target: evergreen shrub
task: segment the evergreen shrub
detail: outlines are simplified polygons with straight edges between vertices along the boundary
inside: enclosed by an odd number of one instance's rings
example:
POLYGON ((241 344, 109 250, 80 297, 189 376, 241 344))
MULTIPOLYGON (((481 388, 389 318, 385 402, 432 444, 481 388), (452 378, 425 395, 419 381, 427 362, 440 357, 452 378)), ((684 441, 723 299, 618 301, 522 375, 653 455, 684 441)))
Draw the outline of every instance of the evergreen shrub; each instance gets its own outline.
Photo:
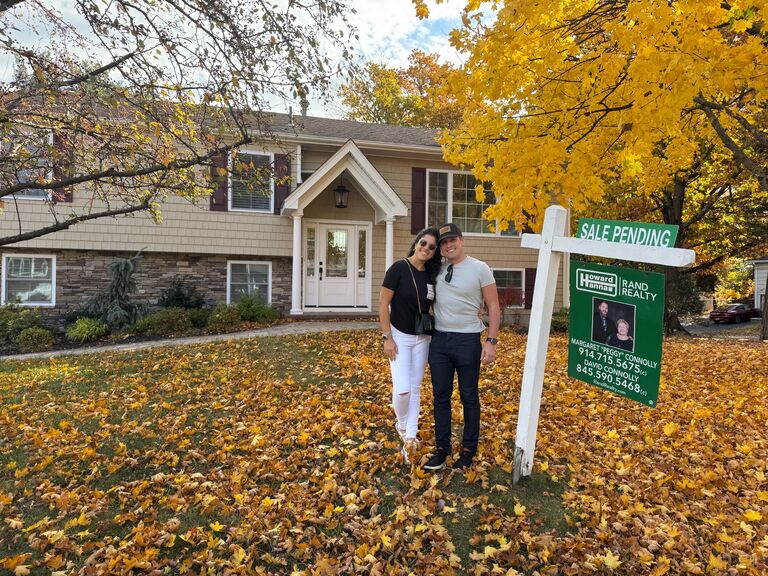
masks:
POLYGON ((80 317, 66 331, 67 339, 72 342, 81 343, 91 342, 109 334, 109 327, 103 322, 99 320, 87 317, 80 317))
POLYGON ((166 308, 148 315, 138 320, 135 324, 134 329, 138 332, 154 335, 166 335, 183 332, 187 331, 192 328, 192 321, 190 317, 189 311, 183 308, 166 308))
POLYGON ((16 342, 22 352, 39 352, 49 350, 54 344, 54 337, 52 331, 40 326, 34 326, 23 329, 16 338, 16 342))

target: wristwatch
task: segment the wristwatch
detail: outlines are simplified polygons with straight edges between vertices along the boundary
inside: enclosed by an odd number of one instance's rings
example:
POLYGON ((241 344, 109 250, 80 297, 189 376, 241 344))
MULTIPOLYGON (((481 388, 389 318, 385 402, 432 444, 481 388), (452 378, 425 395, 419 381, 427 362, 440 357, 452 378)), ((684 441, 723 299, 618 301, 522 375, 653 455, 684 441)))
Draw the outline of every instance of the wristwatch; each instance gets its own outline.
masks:
POLYGON ((497 338, 487 337, 485 341, 491 343, 491 344, 496 345, 498 341, 497 338))
POLYGON ((385 341, 391 338, 391 332, 385 332, 387 333, 382 333, 382 337, 385 341))

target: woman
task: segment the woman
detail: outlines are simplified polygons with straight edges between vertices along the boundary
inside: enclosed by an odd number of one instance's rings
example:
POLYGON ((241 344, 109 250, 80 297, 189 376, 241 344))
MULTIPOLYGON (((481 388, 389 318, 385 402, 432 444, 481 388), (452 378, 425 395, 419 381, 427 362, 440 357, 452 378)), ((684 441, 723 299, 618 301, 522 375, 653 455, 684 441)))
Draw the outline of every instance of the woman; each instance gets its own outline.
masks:
POLYGON ((392 402, 396 418, 395 428, 403 442, 402 453, 406 464, 410 463, 410 457, 417 445, 418 420, 420 407, 420 389, 427 361, 430 335, 415 335, 415 322, 419 311, 428 312, 435 297, 434 287, 441 260, 437 244, 438 232, 436 228, 427 228, 418 233, 405 259, 397 261, 387 270, 380 293, 379 317, 384 340, 384 352, 390 362, 393 385, 392 402))
POLYGON ((616 321, 617 334, 611 334, 608 338, 607 345, 623 349, 629 351, 633 351, 633 338, 629 334, 629 324, 625 319, 620 319, 616 321))

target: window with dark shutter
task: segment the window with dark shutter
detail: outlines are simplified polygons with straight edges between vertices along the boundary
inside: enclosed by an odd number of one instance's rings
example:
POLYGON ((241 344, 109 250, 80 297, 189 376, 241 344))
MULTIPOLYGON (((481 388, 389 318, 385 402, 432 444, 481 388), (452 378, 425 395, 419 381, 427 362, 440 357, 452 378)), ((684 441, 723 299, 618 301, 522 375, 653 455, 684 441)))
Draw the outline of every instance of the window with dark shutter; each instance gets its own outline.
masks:
POLYGON ((425 227, 426 217, 426 168, 412 167, 411 220, 411 233, 416 234, 425 227))
POLYGON ((232 168, 230 172, 230 193, 229 206, 231 210, 239 210, 265 212, 273 212, 274 187, 273 160, 271 155, 244 151, 239 151, 232 161, 232 168))
POLYGON ((275 154, 274 159, 275 186, 274 209, 274 214, 279 215, 285 200, 291 191, 290 164, 290 157, 284 154, 275 154))
MULTIPOLYGON (((52 138, 54 160, 52 172, 54 181, 61 181, 71 176, 74 150, 72 142, 64 135, 54 132, 52 138)), ((72 186, 61 186, 54 189, 52 195, 53 202, 60 202, 71 203, 73 200, 72 186)))
POLYGON ((213 157, 211 169, 211 181, 214 186, 214 191, 210 198, 210 209, 214 211, 228 211, 228 154, 224 153, 213 157))
POLYGON ((525 271, 525 309, 531 309, 532 306, 533 294, 535 286, 536 268, 526 268, 525 271))
MULTIPOLYGON (((2 150, 3 156, 7 156, 14 169, 11 173, 11 178, 16 180, 11 183, 26 184, 41 181, 50 181, 53 176, 51 161, 49 152, 52 142, 52 134, 47 132, 15 136, 11 141, 2 142, 2 150)), ((29 188, 17 191, 14 195, 16 199, 47 200, 51 197, 50 190, 29 188)))

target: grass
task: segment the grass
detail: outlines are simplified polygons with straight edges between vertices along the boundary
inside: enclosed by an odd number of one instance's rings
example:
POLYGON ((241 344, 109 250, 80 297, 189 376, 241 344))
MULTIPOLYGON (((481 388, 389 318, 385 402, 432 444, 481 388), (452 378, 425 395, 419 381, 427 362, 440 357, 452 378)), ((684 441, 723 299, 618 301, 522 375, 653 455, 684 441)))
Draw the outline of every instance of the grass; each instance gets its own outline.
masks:
MULTIPOLYGON (((727 527, 736 555, 763 560, 759 549, 737 539, 746 506, 763 512, 758 501, 741 502, 730 494, 763 494, 749 482, 761 478, 765 442, 761 409, 764 349, 755 343, 710 343, 692 340, 669 343, 661 408, 650 412, 564 377, 564 339, 552 342, 534 474, 513 486, 511 476, 517 397, 525 339, 505 331, 498 364, 482 372, 483 438, 475 465, 467 471, 430 474, 403 466, 392 421, 389 374, 375 331, 259 339, 138 352, 0 364, 0 568, 13 572, 17 559, 34 574, 51 574, 60 560, 69 572, 78 572, 91 552, 102 551, 92 570, 110 574, 163 573, 235 572, 276 574, 373 572, 399 574, 459 574, 512 567, 524 573, 554 573, 559 549, 572 563, 589 562, 600 571, 599 557, 609 549, 620 556, 627 573, 642 573, 646 565, 630 556, 632 523, 672 526, 703 551, 721 556, 719 540, 687 532, 689 526, 706 524, 699 512, 716 506, 722 519, 736 506, 734 529, 727 527), (721 360, 738 348, 754 387, 738 387, 739 373, 722 370, 721 360), (726 431, 735 435, 734 445, 714 443, 713 455, 706 455, 698 438, 723 438, 726 431), (731 478, 708 486, 706 471, 716 468, 731 478), (711 418, 710 429, 694 431, 693 423, 711 418), (675 475, 686 470, 691 480, 675 475)), ((431 390, 423 386, 420 459, 428 457, 432 443, 431 390)), ((454 439, 462 436, 459 398, 454 399, 454 439)), ((674 558, 674 543, 666 543, 665 554, 674 558)))

